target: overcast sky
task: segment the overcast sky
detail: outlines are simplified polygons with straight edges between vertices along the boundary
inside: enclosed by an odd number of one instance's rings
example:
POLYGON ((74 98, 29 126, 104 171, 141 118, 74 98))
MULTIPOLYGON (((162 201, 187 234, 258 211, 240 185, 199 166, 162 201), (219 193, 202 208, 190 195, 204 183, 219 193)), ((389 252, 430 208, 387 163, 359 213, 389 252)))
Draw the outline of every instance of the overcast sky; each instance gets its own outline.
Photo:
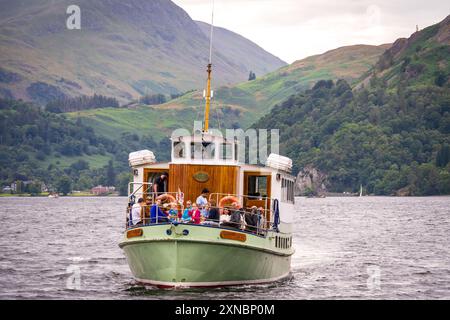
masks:
MULTIPOLYGON (((215 0, 215 24, 238 33, 253 41, 271 53, 290 63, 303 58, 345 45, 362 44, 371 44, 375 45, 392 42, 401 37, 409 37, 415 30, 417 24, 420 29, 443 20, 450 12, 450 1, 446 0, 342 0, 338 1, 322 0, 215 0)), ((211 16, 212 0, 172 0, 185 10, 195 20, 210 22, 211 16)))

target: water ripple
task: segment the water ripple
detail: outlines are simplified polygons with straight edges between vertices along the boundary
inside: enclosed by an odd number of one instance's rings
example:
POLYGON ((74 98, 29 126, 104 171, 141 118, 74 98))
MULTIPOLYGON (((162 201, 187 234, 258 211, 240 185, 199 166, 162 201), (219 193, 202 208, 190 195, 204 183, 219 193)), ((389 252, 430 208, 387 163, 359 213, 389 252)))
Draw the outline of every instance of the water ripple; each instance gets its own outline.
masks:
POLYGON ((297 212, 294 239, 296 252, 292 259, 292 276, 288 279, 273 284, 210 289, 161 290, 152 287, 145 287, 135 282, 130 272, 124 256, 117 244, 123 232, 123 207, 126 202, 125 198, 63 198, 57 199, 35 198, 0 198, 1 237, 0 242, 0 299, 244 299, 450 299, 450 249, 449 244, 450 224, 449 213, 450 197, 403 198, 363 197, 355 198, 297 199, 297 212), (79 270, 81 278, 81 288, 75 290, 68 288, 67 283, 74 268, 79 270))

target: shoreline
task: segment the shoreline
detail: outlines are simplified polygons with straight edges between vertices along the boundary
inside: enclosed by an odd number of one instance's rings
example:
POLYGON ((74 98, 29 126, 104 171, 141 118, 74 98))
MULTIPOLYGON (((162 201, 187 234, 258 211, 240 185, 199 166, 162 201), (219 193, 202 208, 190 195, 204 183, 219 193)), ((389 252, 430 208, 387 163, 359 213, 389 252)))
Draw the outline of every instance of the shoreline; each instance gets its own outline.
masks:
MULTIPOLYGON (((100 195, 86 194, 82 193, 84 194, 75 194, 64 196, 60 195, 58 198, 80 198, 84 197, 93 198, 103 198, 122 197, 119 195, 100 195)), ((0 194, 0 198, 49 198, 49 195, 47 194, 32 195, 30 194, 0 194)))

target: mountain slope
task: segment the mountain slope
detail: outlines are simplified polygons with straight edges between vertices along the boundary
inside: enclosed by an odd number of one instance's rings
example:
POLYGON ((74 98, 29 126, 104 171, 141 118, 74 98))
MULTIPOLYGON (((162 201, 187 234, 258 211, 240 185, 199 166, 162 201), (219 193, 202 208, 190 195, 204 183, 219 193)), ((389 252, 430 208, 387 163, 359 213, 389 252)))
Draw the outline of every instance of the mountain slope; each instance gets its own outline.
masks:
MULTIPOLYGON (((63 95, 98 94, 116 97, 124 102, 146 93, 177 93, 203 87, 205 69, 209 53, 209 39, 186 12, 169 0, 132 0, 124 2, 119 0, 97 1, 81 0, 77 2, 81 10, 81 30, 67 30, 66 25, 66 8, 74 2, 67 0, 0 0, 0 95, 33 100, 43 103, 63 95)), ((251 67, 271 71, 285 64, 277 58, 262 50, 255 47, 244 60, 244 52, 238 52, 230 58, 215 51, 215 61, 219 84, 235 83, 246 80, 251 69, 241 61, 252 61, 251 67)), ((218 31, 228 34, 224 41, 234 42, 234 34, 218 31)), ((238 42, 253 46, 249 41, 239 37, 238 42)), ((227 48, 229 44, 225 42, 220 45, 227 48)))
MULTIPOLYGON (((245 82, 234 87, 222 87, 216 90, 210 117, 212 126, 225 128, 240 127, 245 128, 251 125, 255 120, 264 115, 276 104, 284 100, 295 92, 304 90, 313 85, 315 81, 330 77, 334 79, 343 78, 354 80, 360 77, 372 67, 387 46, 367 46, 361 45, 341 48, 316 56, 302 60, 274 72, 265 77, 249 82, 245 82)), ((74 119, 80 119, 94 128, 98 134, 119 138, 122 132, 131 132, 141 135, 144 131, 157 135, 159 139, 170 134, 175 129, 181 127, 191 130, 194 120, 203 121, 204 101, 201 91, 195 91, 162 105, 149 107, 145 106, 116 109, 89 110, 67 114, 74 119), (136 118, 146 119, 136 126, 136 118)), ((213 79, 220 76, 213 74, 213 79)), ((207 78, 205 73, 201 78, 207 78)))
POLYGON ((416 195, 450 194, 450 70, 448 64, 450 60, 450 46, 448 41, 450 34, 450 20, 448 16, 444 21, 414 34, 411 38, 397 41, 379 60, 371 72, 366 86, 353 89, 345 80, 333 81, 320 81, 311 90, 292 96, 256 123, 255 128, 280 128, 283 153, 294 159, 296 173, 312 167, 327 175, 330 189, 337 192, 358 190, 362 184, 368 192, 383 195, 397 194, 416 195))
POLYGON ((441 75, 441 81, 445 82, 443 76, 450 72, 450 65, 449 61, 450 51, 450 14, 442 22, 428 27, 411 35, 408 39, 404 38, 398 39, 381 57, 377 64, 367 75, 366 82, 375 77, 387 83, 390 88, 395 87, 399 82, 413 86, 427 85, 434 84, 437 76, 441 75))
MULTIPOLYGON (((240 35, 226 29, 218 27, 214 27, 213 44, 214 51, 221 54, 231 60, 238 62, 240 68, 252 71, 259 75, 264 75, 280 68, 286 65, 286 63, 280 59, 268 54, 267 52, 256 44, 241 36, 240 35)), ((195 21, 207 38, 210 38, 211 25, 200 21, 195 21)))
MULTIPOLYGON (((216 91, 213 104, 219 108, 231 108, 241 112, 240 123, 244 127, 249 125, 253 122, 255 117, 260 117, 267 113, 273 106, 283 101, 289 96, 301 90, 309 89, 316 82, 322 79, 345 79, 350 82, 356 81, 371 68, 390 45, 375 46, 365 45, 356 45, 336 49, 328 52, 301 60, 273 72, 265 76, 260 77, 253 81, 244 82, 233 86, 220 87, 216 91)), ((181 108, 201 105, 203 97, 201 91, 195 91, 165 105, 169 108, 181 108)), ((221 75, 214 75, 215 80, 221 75)))

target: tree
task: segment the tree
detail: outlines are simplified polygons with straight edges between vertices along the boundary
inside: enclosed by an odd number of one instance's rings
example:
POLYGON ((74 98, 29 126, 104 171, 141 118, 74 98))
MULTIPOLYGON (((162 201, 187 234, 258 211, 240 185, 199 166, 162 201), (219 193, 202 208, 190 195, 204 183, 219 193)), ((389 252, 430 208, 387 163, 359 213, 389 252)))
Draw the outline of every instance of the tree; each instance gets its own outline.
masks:
POLYGON ((252 81, 256 79, 256 74, 252 71, 250 71, 248 81, 252 81))
POLYGON ((111 159, 108 163, 108 165, 106 171, 106 181, 108 186, 115 186, 116 180, 116 175, 114 167, 113 162, 111 159))
POLYGON ((439 71, 436 76, 435 80, 435 84, 440 87, 443 87, 446 82, 447 82, 447 78, 446 74, 441 71, 439 71))
POLYGON ((62 193, 65 197, 66 196, 72 191, 72 180, 66 175, 64 175, 58 179, 56 185, 56 189, 58 193, 62 193))
POLYGON ((146 105, 158 105, 163 104, 167 102, 167 99, 165 95, 161 94, 152 94, 150 95, 146 95, 140 98, 139 102, 146 105))
POLYGON ((446 167, 447 165, 450 161, 450 146, 447 144, 442 144, 437 154, 436 159, 436 166, 439 167, 446 167))
POLYGON ((132 177, 131 174, 127 173, 123 172, 125 173, 121 173, 118 177, 118 189, 120 196, 128 196, 128 195, 129 189, 128 191, 129 182, 132 181, 132 177))

